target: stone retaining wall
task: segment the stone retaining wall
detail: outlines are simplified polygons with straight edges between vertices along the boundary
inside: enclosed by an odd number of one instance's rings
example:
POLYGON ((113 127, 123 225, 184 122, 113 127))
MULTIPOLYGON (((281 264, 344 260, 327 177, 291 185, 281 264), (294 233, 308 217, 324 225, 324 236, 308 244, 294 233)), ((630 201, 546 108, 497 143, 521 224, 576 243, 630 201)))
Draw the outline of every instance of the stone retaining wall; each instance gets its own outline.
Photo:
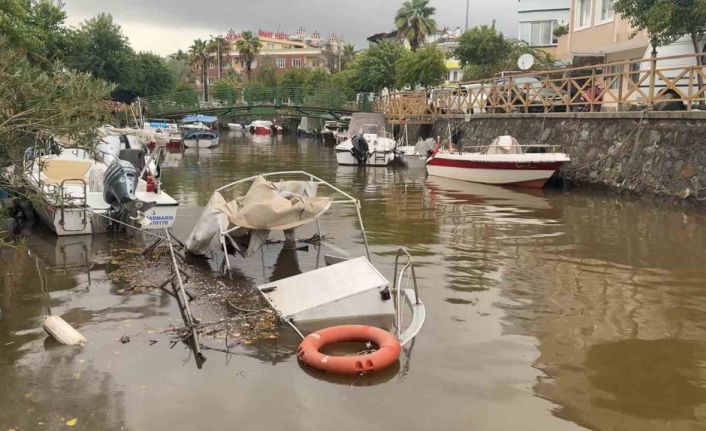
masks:
POLYGON ((573 183, 602 185, 619 190, 696 200, 706 200, 706 112, 638 112, 634 113, 519 114, 460 116, 450 116, 436 120, 432 134, 446 142, 450 130, 453 143, 469 150, 472 146, 489 144, 496 136, 509 134, 515 136, 521 144, 559 144, 573 161, 557 174, 563 179, 573 183))

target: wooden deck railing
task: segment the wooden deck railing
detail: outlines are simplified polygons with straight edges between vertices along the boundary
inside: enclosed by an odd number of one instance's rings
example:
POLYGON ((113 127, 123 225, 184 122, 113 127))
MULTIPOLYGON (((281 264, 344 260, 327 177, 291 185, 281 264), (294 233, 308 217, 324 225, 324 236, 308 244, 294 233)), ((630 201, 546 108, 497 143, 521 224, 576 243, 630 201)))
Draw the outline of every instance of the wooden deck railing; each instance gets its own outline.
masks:
POLYGON ((380 97, 375 106, 376 111, 385 113, 390 122, 428 121, 439 115, 462 114, 583 112, 611 111, 618 112, 646 110, 692 110, 706 104, 706 68, 697 65, 697 57, 706 58, 706 53, 644 59, 538 72, 516 73, 490 79, 459 83, 455 85, 423 91, 394 92, 380 97))

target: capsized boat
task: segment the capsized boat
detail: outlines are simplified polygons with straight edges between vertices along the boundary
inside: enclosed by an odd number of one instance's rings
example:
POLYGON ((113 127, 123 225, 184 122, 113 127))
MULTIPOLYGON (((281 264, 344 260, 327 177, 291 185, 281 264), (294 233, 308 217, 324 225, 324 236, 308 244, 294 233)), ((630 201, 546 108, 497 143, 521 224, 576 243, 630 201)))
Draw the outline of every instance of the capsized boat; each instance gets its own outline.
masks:
POLYGON ((35 204, 35 210, 43 222, 59 236, 102 233, 107 231, 117 224, 115 220, 145 229, 159 229, 172 226, 175 220, 178 204, 171 196, 161 190, 157 165, 158 155, 148 155, 146 147, 132 148, 128 137, 104 136, 95 148, 95 158, 89 149, 65 146, 50 140, 44 148, 37 147, 29 148, 25 154, 22 176, 27 187, 37 193, 40 198, 35 204))
POLYGON ((476 148, 478 152, 466 152, 436 149, 427 163, 427 170, 430 175, 466 181, 498 185, 507 185, 539 188, 543 187, 548 179, 562 166, 571 160, 568 155, 557 151, 560 146, 534 145, 521 146, 513 136, 499 136, 490 145, 476 148))
POLYGON ((184 133, 184 146, 188 148, 209 148, 217 146, 219 143, 219 133, 213 130, 192 130, 184 133))
POLYGON ((385 122, 383 114, 375 113, 354 113, 352 118, 347 139, 335 147, 338 165, 387 166, 395 160, 397 143, 385 129, 385 122))
POLYGON ((296 244, 296 228, 315 223, 322 241, 315 247, 327 247, 337 254, 322 257, 326 266, 320 267, 318 253, 316 269, 258 286, 258 291, 284 321, 294 326, 301 335, 333 325, 349 324, 370 325, 393 331, 402 345, 406 344, 420 331, 425 319, 425 308, 419 297, 411 256, 401 248, 396 259, 392 285, 371 262, 367 239, 360 212, 360 202, 342 190, 309 173, 295 171, 262 174, 233 182, 216 190, 185 243, 188 251, 196 255, 207 255, 216 241, 224 255, 224 266, 230 271, 232 253, 247 258, 260 249, 272 231, 283 232, 285 243, 296 244), (322 218, 333 205, 348 205, 357 212, 366 255, 352 257, 345 251, 328 243, 321 235, 322 218), (414 280, 413 286, 402 286, 404 280, 414 280))

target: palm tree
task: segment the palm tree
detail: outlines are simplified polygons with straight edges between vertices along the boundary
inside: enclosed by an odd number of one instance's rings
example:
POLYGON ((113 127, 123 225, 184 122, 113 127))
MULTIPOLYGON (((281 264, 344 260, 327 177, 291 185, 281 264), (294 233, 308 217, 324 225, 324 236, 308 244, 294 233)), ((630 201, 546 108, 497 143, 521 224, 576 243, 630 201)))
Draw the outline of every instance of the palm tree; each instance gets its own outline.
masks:
POLYGON ((355 52, 355 46, 351 44, 345 44, 342 52, 341 69, 345 69, 350 63, 354 57, 356 53, 355 52))
POLYGON ((203 89, 204 101, 208 101, 208 85, 206 68, 209 55, 207 42, 201 39, 196 39, 193 44, 189 49, 189 57, 191 65, 197 65, 200 67, 203 89))
POLYGON ((435 8, 428 5, 430 0, 407 0, 397 12, 395 18, 395 23, 399 36, 408 40, 413 51, 414 51, 425 42, 426 37, 430 34, 436 31, 436 22, 432 17, 435 13, 435 8))
POLYGON ((244 60, 246 64, 246 72, 249 82, 251 77, 252 64, 260 50, 262 44, 258 36, 254 35, 252 31, 244 31, 241 38, 236 41, 236 48, 239 54, 241 60, 244 60))
POLYGON ((227 54, 231 51, 231 47, 230 42, 226 40, 223 36, 219 35, 220 36, 213 37, 208 43, 208 49, 209 53, 216 53, 217 69, 217 76, 219 80, 222 74, 223 66, 223 56, 227 54))

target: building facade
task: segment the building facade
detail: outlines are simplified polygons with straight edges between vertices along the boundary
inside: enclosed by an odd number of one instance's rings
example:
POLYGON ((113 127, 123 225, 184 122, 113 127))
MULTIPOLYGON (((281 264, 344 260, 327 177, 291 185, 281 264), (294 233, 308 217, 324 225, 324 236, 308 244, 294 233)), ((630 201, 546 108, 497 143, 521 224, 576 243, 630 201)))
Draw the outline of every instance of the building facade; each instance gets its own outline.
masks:
MULTIPOLYGON (((318 31, 308 35, 300 28, 295 34, 289 35, 283 32, 258 31, 257 35, 261 42, 262 46, 251 67, 254 76, 266 64, 274 68, 277 75, 284 74, 287 70, 300 68, 307 69, 326 68, 334 71, 340 64, 340 59, 344 44, 343 38, 334 34, 327 39, 322 39, 318 31)), ((222 76, 232 71, 243 76, 246 72, 246 62, 240 57, 235 43, 242 37, 242 33, 237 33, 232 30, 225 36, 230 45, 229 50, 223 56, 220 74, 218 68, 218 63, 214 53, 207 65, 207 74, 208 84, 212 85, 222 76)), ((195 73, 197 87, 202 88, 199 73, 195 73)))
POLYGON ((615 62, 642 59, 650 43, 646 33, 642 31, 633 36, 634 31, 628 22, 614 13, 613 8, 613 0, 571 0, 571 9, 568 34, 560 39, 559 49, 566 58, 574 61, 581 57, 597 57, 602 58, 603 62, 615 62))
POLYGON ((565 59, 558 51, 558 38, 554 36, 554 31, 557 27, 569 25, 570 19, 570 5, 572 0, 518 0, 518 39, 525 42, 532 47, 539 48, 560 59, 565 59))

